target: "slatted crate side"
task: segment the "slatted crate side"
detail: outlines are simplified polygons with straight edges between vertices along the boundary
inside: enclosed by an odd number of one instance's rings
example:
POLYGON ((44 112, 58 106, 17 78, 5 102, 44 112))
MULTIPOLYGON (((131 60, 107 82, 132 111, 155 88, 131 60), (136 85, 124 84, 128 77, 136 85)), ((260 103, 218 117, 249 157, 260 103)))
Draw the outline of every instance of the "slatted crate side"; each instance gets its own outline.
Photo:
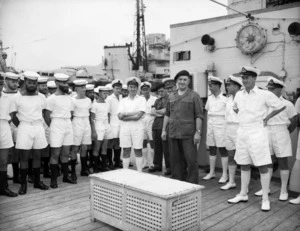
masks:
POLYGON ((201 191, 197 191, 195 192, 191 192, 183 196, 178 196, 178 198, 175 198, 169 201, 170 205, 171 217, 171 229, 169 230, 175 231, 196 230, 200 230, 201 214, 201 191))
POLYGON ((91 213, 93 213, 94 220, 96 219, 118 228, 122 229, 123 221, 122 217, 124 208, 123 203, 124 191, 124 187, 123 187, 99 180, 91 179, 91 213))

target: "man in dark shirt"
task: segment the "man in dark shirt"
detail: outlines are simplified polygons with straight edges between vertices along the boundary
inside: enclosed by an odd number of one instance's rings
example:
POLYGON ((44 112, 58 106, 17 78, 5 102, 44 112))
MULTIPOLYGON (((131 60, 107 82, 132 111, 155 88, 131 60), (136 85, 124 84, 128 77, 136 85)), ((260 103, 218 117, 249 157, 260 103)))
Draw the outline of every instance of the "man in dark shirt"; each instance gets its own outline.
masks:
POLYGON ((164 174, 167 176, 167 175, 171 175, 170 160, 170 156, 167 138, 166 140, 162 140, 161 136, 162 132, 163 123, 166 106, 168 100, 168 96, 167 92, 164 87, 166 86, 163 82, 162 84, 160 84, 156 87, 156 91, 159 96, 152 108, 152 113, 155 117, 155 119, 152 126, 152 131, 154 146, 154 157, 153 162, 154 166, 149 168, 149 172, 163 171, 162 170, 162 163, 163 157, 164 155, 166 170, 164 174))
POLYGON ((182 70, 174 78, 178 86, 178 90, 174 94, 174 96, 169 99, 166 109, 166 113, 164 119, 162 135, 162 139, 166 141, 167 125, 169 125, 168 130, 170 148, 171 158, 171 164, 172 178, 198 184, 198 175, 197 152, 197 145, 200 141, 203 116, 203 110, 202 101, 199 95, 195 92, 188 88, 191 78, 189 72, 182 70))

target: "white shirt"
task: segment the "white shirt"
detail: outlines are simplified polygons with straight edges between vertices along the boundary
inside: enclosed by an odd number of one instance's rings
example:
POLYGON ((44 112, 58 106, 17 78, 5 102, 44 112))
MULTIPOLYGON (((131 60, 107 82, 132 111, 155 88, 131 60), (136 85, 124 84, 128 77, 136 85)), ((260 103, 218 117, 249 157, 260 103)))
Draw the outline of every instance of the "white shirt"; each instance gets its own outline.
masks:
POLYGON ((100 122, 104 124, 108 124, 108 114, 110 110, 110 106, 109 104, 105 102, 103 103, 99 103, 96 101, 94 101, 92 105, 92 107, 91 112, 95 114, 95 118, 96 122, 100 122))
MULTIPOLYGON (((280 99, 280 100, 286 107, 283 111, 278 114, 270 119, 269 119, 267 124, 270 125, 285 125, 289 126, 290 124, 290 119, 296 115, 297 115, 296 109, 295 108, 293 104, 289 101, 285 99, 282 96, 278 98, 280 99)), ((271 112, 270 110, 269 113, 271 112)))
POLYGON ((67 95, 57 95, 53 94, 47 98, 47 104, 46 109, 52 112, 51 114, 51 118, 62 118, 66 119, 71 118, 71 111, 75 110, 74 109, 74 105, 71 96, 66 94, 67 95))
POLYGON ((231 95, 227 98, 226 107, 226 111, 225 118, 227 123, 238 123, 238 117, 237 113, 233 110, 233 103, 234 99, 232 95, 231 95))
POLYGON ((144 115, 148 117, 153 117, 154 120, 155 118, 155 116, 152 116, 151 113, 151 109, 157 99, 157 97, 150 95, 149 99, 145 101, 147 102, 146 103, 145 114, 144 115))
POLYGON ((300 113, 300 96, 296 101, 295 106, 297 113, 300 113))
POLYGON ((75 97, 72 98, 74 106, 73 116, 76 117, 89 117, 90 113, 90 109, 92 108, 92 103, 91 99, 87 97, 82 99, 78 99, 75 97))
POLYGON ((110 106, 110 112, 109 110, 110 116, 110 124, 113 125, 118 126, 120 125, 120 121, 118 117, 118 110, 120 101, 122 98, 121 94, 118 99, 115 94, 111 94, 111 95, 107 97, 106 101, 110 106))
POLYGON ((209 96, 208 97, 207 104, 206 102, 205 109, 207 110, 208 114, 208 115, 215 116, 225 116, 226 110, 226 105, 227 99, 224 95, 223 97, 222 91, 218 96, 216 96, 212 94, 209 96))
POLYGON ((1 94, 2 94, 0 98, 0 119, 5 120, 11 121, 10 113, 14 111, 13 103, 13 99, 17 92, 13 93, 6 93, 2 92, 1 94))
POLYGON ((240 124, 245 124, 249 123, 262 122, 267 115, 270 108, 277 110, 283 107, 284 105, 274 94, 266 90, 262 90, 255 86, 249 93, 245 90, 239 91, 234 98, 233 109, 238 109, 238 120, 240 124))
POLYGON ((39 121, 43 122, 43 111, 46 107, 46 98, 43 94, 39 93, 36 95, 30 95, 32 96, 17 94, 14 98, 14 103, 13 101, 14 107, 14 111, 18 112, 17 113, 17 116, 20 122, 30 122, 39 121))
MULTIPOLYGON (((120 113, 124 113, 135 112, 140 111, 145 112, 146 108, 146 100, 144 97, 137 95, 132 99, 129 96, 121 100, 119 105, 118 114, 120 113)), ((140 120, 138 121, 121 121, 121 124, 128 123, 135 123, 140 121, 140 120)))

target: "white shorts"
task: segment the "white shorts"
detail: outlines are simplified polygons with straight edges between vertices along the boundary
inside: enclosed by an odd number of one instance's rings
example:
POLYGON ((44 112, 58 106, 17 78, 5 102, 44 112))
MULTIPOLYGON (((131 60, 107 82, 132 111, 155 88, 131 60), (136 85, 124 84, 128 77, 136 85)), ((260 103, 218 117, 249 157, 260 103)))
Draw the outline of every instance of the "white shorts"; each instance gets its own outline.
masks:
POLYGON ((74 135, 73 139, 75 147, 76 146, 85 145, 89 145, 92 143, 91 140, 91 128, 90 124, 89 117, 74 117, 72 121, 73 131, 73 135, 74 135))
POLYGON ((64 146, 68 146, 73 145, 73 134, 72 123, 70 119, 58 118, 52 118, 52 120, 50 126, 50 147, 54 148, 58 148, 64 146))
POLYGON ((245 125, 240 124, 237 133, 236 153, 234 158, 238 165, 249 165, 253 163, 256 166, 260 166, 267 165, 272 163, 271 158, 269 147, 268 128, 263 126, 263 122, 256 122, 258 123, 253 123, 245 125))
POLYGON ((30 122, 25 122, 21 121, 18 127, 16 146, 17 149, 27 150, 36 149, 42 149, 46 148, 48 144, 46 139, 44 126, 43 125, 42 121, 30 122))
POLYGON ((44 121, 43 124, 43 125, 45 132, 46 139, 48 144, 50 144, 50 129, 44 121))
POLYGON ((267 126, 268 130, 270 151, 271 155, 275 154, 276 158, 280 158, 292 156, 292 147, 290 135, 286 125, 269 125, 271 126, 267 126))
POLYGON ((0 119, 0 149, 8 149, 14 146, 12 135, 11 129, 9 124, 8 121, 9 120, 4 120, 0 119))
POLYGON ((97 122, 96 120, 95 124, 95 128, 97 135, 97 140, 101 141, 105 139, 105 140, 109 138, 109 135, 111 131, 110 130, 110 125, 108 124, 104 124, 101 122, 97 122))
POLYGON ((120 147, 125 148, 133 147, 135 149, 142 149, 143 147, 143 143, 144 127, 139 125, 140 126, 136 126, 136 124, 131 124, 134 126, 122 125, 121 124, 120 131, 120 147))
POLYGON ((11 121, 10 125, 11 133, 14 144, 15 143, 17 138, 17 131, 18 129, 11 121))
POLYGON ((152 126, 155 118, 151 116, 145 116, 142 120, 144 124, 144 140, 151 140, 151 141, 153 140, 152 131, 152 126))
POLYGON ((225 138, 226 146, 225 146, 227 151, 228 149, 229 151, 234 150, 236 149, 237 133, 237 129, 238 131, 239 124, 235 123, 227 123, 226 126, 226 134, 225 138))
POLYGON ((226 124, 225 117, 221 116, 215 116, 217 117, 211 116, 208 117, 207 130, 207 140, 206 142, 207 146, 221 147, 225 147, 226 145, 226 141, 225 137, 226 131, 226 124))
POLYGON ((109 132, 107 136, 107 139, 115 139, 119 138, 120 126, 121 125, 118 125, 110 124, 110 128, 109 132))

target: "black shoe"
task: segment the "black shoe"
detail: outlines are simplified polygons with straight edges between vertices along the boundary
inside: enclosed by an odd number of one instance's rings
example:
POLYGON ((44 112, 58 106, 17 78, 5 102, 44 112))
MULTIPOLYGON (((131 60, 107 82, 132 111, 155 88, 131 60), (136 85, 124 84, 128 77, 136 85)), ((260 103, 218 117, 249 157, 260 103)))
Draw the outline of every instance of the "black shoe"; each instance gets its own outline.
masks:
POLYGON ((27 192, 27 184, 21 184, 21 186, 18 192, 20 196, 21 195, 25 195, 27 192))
POLYGON ((115 169, 113 164, 111 162, 108 167, 110 170, 114 170, 115 169))
POLYGON ((80 175, 83 176, 89 176, 89 171, 87 170, 83 171, 81 171, 80 175))
POLYGON ((5 188, 1 193, 0 191, 0 195, 2 195, 10 197, 17 197, 18 195, 18 194, 13 192, 7 188, 5 188))
POLYGON ((171 170, 170 169, 166 169, 165 173, 163 174, 166 176, 172 175, 171 174, 171 170))
POLYGON ((162 171, 162 168, 160 167, 155 166, 151 166, 148 170, 148 172, 153 172, 162 171))
POLYGON ((40 182, 36 183, 34 183, 34 188, 37 188, 43 190, 48 190, 49 188, 49 187, 45 185, 41 180, 40 182))
POLYGON ((54 189, 58 188, 57 182, 52 182, 51 180, 50 187, 54 189))
POLYGON ((34 175, 28 175, 28 183, 34 183, 34 175))
MULTIPOLYGON (((123 168, 123 164, 120 162, 115 162, 114 168, 123 168)), ((131 168, 133 166, 132 164, 131 168)), ((130 166, 130 165, 129 164, 129 166, 130 166)))
POLYGON ((63 180, 63 182, 73 184, 77 184, 77 181, 72 179, 73 178, 68 177, 64 177, 63 180))
POLYGON ((49 172, 48 173, 44 173, 43 176, 45 178, 51 178, 51 176, 49 172))
POLYGON ((75 182, 77 180, 77 176, 76 173, 72 173, 71 176, 71 180, 72 178, 75 182))

